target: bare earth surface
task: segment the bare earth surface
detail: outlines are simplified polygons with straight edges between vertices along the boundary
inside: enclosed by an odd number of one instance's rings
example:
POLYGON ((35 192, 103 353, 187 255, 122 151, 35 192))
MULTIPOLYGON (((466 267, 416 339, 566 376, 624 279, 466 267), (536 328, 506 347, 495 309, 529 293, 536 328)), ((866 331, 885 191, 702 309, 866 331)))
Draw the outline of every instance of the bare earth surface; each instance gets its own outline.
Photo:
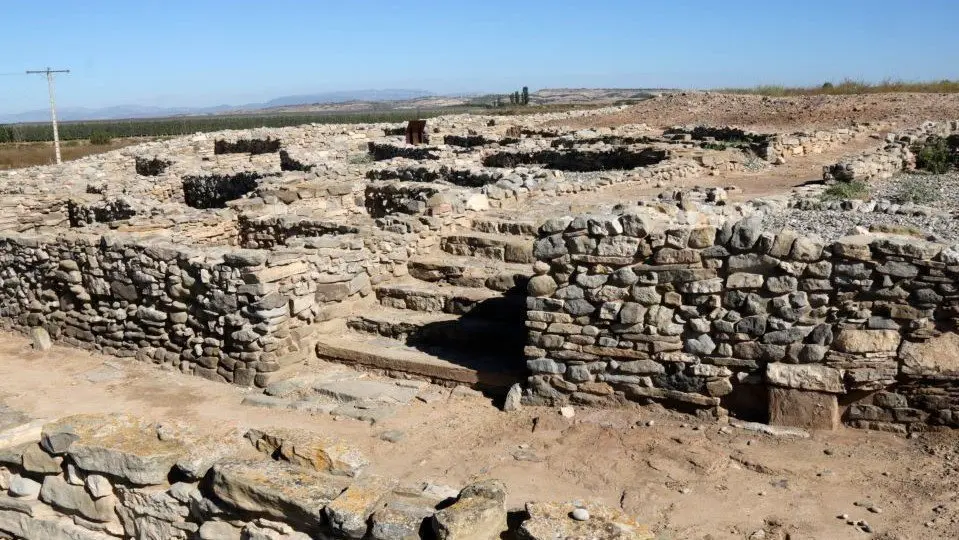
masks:
MULTIPOLYGON (((653 408, 620 410, 580 410, 569 420, 549 408, 530 408, 504 414, 481 396, 449 397, 430 404, 417 402, 399 409, 398 415, 376 424, 302 412, 256 408, 239 404, 248 391, 172 372, 161 372, 154 366, 57 347, 45 354, 32 351, 26 338, 4 333, 0 342, 0 378, 6 404, 45 419, 80 412, 126 412, 152 418, 185 420, 209 428, 271 426, 308 428, 346 439, 370 455, 375 472, 413 481, 430 480, 459 487, 475 476, 493 476, 503 479, 511 488, 511 505, 527 500, 598 499, 640 516, 663 539, 786 538, 777 535, 787 531, 792 539, 831 539, 868 537, 837 515, 867 521, 878 538, 955 538, 959 533, 959 451, 954 434, 930 434, 914 439, 882 433, 852 430, 813 434, 808 440, 777 438, 653 408), (379 437, 385 432, 401 433, 397 443, 379 437)), ((311 368, 317 371, 345 368, 317 362, 311 368)))
POLYGON ((775 98, 752 95, 738 95, 703 92, 668 93, 642 102, 623 111, 609 115, 578 118, 571 121, 556 121, 553 125, 568 125, 576 128, 613 127, 628 124, 644 123, 655 128, 689 124, 718 126, 731 125, 756 131, 808 130, 847 127, 856 122, 871 122, 886 121, 916 124, 925 120, 950 120, 959 118, 959 94, 938 94, 904 93, 827 96, 807 96, 775 98))

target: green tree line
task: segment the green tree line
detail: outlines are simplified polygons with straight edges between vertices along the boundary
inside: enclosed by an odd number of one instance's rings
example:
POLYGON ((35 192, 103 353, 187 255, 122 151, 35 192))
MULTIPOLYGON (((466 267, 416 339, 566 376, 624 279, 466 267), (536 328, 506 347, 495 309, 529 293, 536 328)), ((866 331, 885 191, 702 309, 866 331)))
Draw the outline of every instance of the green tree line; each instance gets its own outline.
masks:
MULTIPOLYGON (((285 127, 313 123, 386 123, 403 122, 418 118, 429 118, 445 114, 451 114, 473 111, 469 108, 450 108, 427 111, 384 111, 337 114, 325 113, 297 113, 266 115, 228 115, 124 120, 63 122, 59 124, 59 135, 62 140, 89 139, 93 137, 111 138, 176 136, 230 129, 248 129, 262 127, 285 127)), ((52 126, 48 123, 0 125, 0 143, 52 141, 52 126)))

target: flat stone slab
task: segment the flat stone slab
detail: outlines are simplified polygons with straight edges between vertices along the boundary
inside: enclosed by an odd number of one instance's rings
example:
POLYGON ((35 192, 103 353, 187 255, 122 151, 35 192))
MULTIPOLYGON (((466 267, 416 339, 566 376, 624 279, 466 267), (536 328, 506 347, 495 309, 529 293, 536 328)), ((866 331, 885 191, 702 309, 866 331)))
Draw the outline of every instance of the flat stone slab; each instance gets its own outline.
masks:
POLYGON ((271 428, 267 429, 251 429, 244 436, 258 450, 272 457, 284 460, 290 463, 337 475, 348 476, 358 476, 369 464, 369 460, 360 450, 334 438, 308 431, 282 428, 271 428))
POLYGON ((747 422, 734 419, 730 419, 729 424, 734 427, 741 429, 783 438, 796 438, 805 439, 810 437, 809 431, 801 428, 778 426, 773 426, 757 422, 747 422))
POLYGON ((359 379, 328 382, 322 382, 314 385, 313 389, 316 393, 327 396, 342 402, 367 401, 374 401, 386 403, 404 404, 408 403, 416 397, 418 389, 386 382, 359 379))
POLYGON ((169 433, 162 438, 156 423, 128 415, 78 415, 64 418, 43 426, 41 444, 48 453, 69 455, 75 465, 82 470, 119 478, 133 485, 153 485, 165 483, 171 470, 178 460, 188 452, 186 444, 169 433))
POLYGON ((277 520, 302 525, 312 530, 320 529, 326 521, 322 510, 345 490, 349 483, 346 478, 323 473, 285 462, 269 460, 254 461, 244 460, 225 460, 213 466, 211 484, 214 493, 226 504, 241 510, 267 516, 277 520))
POLYGON ((395 408, 387 405, 362 403, 346 403, 335 408, 331 413, 332 415, 345 417, 375 423, 391 417, 396 413, 395 408))
POLYGON ((288 399, 261 394, 253 394, 243 398, 241 403, 242 405, 274 409, 283 409, 290 408, 292 401, 288 399))
POLYGON ((628 540, 654 540, 655 536, 647 528, 623 512, 600 504, 575 505, 571 503, 527 503, 526 508, 531 517, 520 525, 521 536, 530 540, 553 540, 559 538, 586 538, 628 540), (588 519, 582 521, 573 518, 571 513, 579 507, 588 511, 588 519))

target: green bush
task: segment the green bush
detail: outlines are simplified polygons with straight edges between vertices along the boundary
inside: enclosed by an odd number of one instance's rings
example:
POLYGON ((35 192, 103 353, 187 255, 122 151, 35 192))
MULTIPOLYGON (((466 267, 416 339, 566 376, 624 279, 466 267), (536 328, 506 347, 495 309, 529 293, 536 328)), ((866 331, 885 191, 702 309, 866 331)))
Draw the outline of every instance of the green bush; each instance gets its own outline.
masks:
POLYGON ((948 171, 956 161, 956 157, 949 147, 946 140, 940 137, 931 136, 924 143, 913 145, 912 150, 916 157, 916 168, 938 174, 942 174, 948 171))
POLYGON ((870 193, 870 189, 868 185, 861 181, 853 181, 849 182, 840 182, 828 187, 821 195, 821 199, 828 200, 865 199, 869 197, 870 193))
POLYGON ((112 138, 107 134, 101 131, 96 131, 91 134, 89 140, 91 144, 96 145, 107 145, 112 142, 112 138))
POLYGON ((822 87, 820 88, 825 89, 831 89, 835 86, 832 83, 827 81, 828 82, 823 83, 822 87))

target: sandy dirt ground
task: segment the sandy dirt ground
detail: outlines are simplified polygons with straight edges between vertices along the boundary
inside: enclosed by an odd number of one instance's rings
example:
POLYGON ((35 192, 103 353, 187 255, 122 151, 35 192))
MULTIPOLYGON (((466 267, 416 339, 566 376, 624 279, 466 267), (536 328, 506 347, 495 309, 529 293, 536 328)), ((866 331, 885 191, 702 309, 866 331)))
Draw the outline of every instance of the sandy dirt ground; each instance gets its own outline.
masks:
POLYGON ((610 115, 593 116, 553 122, 552 125, 567 125, 575 128, 612 127, 628 124, 644 123, 655 128, 689 124, 704 124, 714 126, 730 125, 762 132, 773 132, 827 129, 851 126, 854 122, 895 122, 912 127, 926 120, 959 120, 959 94, 938 94, 904 93, 826 96, 806 96, 777 98, 749 95, 736 95, 705 92, 683 92, 665 94, 610 115))
MULTIPOLYGON (((739 539, 752 538, 835 539, 852 538, 915 539, 959 537, 959 434, 932 433, 909 439, 893 434, 846 429, 815 433, 808 439, 777 438, 651 407, 610 410, 578 410, 572 419, 563 418, 554 408, 528 408, 505 414, 482 396, 451 397, 432 403, 417 402, 400 408, 395 416, 375 424, 295 411, 256 408, 239 404, 250 391, 126 360, 59 347, 45 353, 33 352, 26 337, 3 332, 0 336, 0 393, 5 404, 45 419, 81 412, 126 412, 151 418, 187 421, 202 428, 282 426, 316 430, 348 440, 369 454, 376 473, 394 476, 410 482, 427 481, 459 486, 476 477, 501 477, 510 487, 510 505, 517 506, 528 500, 600 500, 639 516, 663 539, 739 539), (873 533, 868 535, 838 516, 846 514, 849 520, 866 520, 873 533), (395 443, 380 437, 390 431, 395 443)), ((312 370, 345 368, 315 362, 312 370)))

